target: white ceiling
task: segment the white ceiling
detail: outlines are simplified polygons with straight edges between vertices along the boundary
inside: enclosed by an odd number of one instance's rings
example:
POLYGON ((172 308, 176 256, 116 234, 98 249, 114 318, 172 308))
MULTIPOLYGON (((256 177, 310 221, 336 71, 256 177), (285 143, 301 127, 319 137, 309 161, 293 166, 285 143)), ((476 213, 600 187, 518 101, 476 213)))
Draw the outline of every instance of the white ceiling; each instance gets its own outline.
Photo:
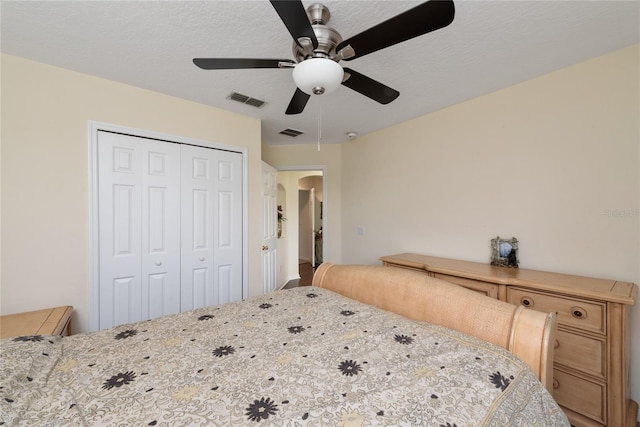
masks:
MULTIPOLYGON (((6 53, 175 96, 261 119, 263 140, 268 144, 317 143, 318 119, 322 118, 322 143, 335 143, 347 140, 346 133, 352 130, 362 135, 508 86, 640 41, 640 1, 592 1, 455 1, 456 15, 452 24, 443 29, 342 64, 398 90, 401 96, 385 107, 343 86, 331 94, 312 98, 301 115, 287 117, 284 112, 295 90, 290 69, 204 71, 192 65, 193 57, 293 58, 291 36, 268 1, 3 1, 1 5, 1 49, 6 53), (225 99, 233 90, 266 101, 266 105, 259 109, 225 99), (306 131, 304 135, 293 138, 277 134, 286 127, 306 131)), ((345 39, 421 3, 413 1, 366 1, 324 0, 332 14, 330 23, 345 39)), ((305 7, 314 2, 304 1, 305 7)))

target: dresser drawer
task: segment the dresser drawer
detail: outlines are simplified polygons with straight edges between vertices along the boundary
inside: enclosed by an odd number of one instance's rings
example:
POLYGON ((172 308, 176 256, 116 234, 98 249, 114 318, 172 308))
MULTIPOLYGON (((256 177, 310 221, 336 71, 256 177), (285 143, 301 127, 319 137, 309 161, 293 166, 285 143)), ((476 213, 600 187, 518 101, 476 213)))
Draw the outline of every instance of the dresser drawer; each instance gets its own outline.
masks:
POLYGON ((554 353, 554 362, 605 379, 606 377, 606 340, 588 337, 569 332, 559 329, 556 333, 556 339, 554 353))
POLYGON ((439 273, 435 273, 433 277, 452 283, 457 284, 464 287, 478 292, 493 298, 498 299, 498 285, 492 283, 486 282, 454 276, 439 273))
POLYGON ((553 381, 553 396, 556 401, 560 405, 596 421, 606 425, 606 386, 603 384, 586 380, 564 372, 554 368, 553 381))
POLYGON ((394 264, 386 262, 383 262, 384 266, 409 270, 422 272, 423 273, 429 273, 422 267, 418 267, 410 266, 399 264, 394 264))
POLYGON ((540 311, 545 312, 556 312, 558 323, 586 330, 597 332, 602 334, 606 334, 606 307, 604 303, 600 303, 584 300, 539 293, 525 289, 513 288, 507 288, 507 301, 516 305, 520 305, 540 311))

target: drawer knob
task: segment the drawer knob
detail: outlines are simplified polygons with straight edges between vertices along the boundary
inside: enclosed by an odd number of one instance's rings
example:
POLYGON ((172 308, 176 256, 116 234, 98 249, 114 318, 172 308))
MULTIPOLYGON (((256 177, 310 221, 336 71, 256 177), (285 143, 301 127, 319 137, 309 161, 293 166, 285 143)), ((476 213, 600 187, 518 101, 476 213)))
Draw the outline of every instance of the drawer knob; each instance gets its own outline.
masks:
POLYGON ((560 386, 560 384, 558 380, 554 376, 553 381, 553 389, 555 390, 559 388, 560 386))
POLYGON ((534 305, 534 300, 529 297, 522 297, 521 300, 521 305, 526 306, 524 307, 532 308, 534 305))
POLYGON ((586 310, 581 307, 571 307, 571 316, 577 319, 584 319, 588 316, 586 310))
POLYGON ((558 339, 555 339, 554 348, 555 349, 559 348, 560 347, 560 343, 558 339))

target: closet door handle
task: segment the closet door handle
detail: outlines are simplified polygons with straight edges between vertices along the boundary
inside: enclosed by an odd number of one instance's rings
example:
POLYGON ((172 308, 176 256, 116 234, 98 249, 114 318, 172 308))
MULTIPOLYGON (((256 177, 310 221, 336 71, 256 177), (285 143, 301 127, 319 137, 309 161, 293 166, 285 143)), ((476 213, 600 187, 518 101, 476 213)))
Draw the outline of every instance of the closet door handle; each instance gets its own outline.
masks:
POLYGON ((162 265, 162 261, 158 260, 155 262, 156 267, 157 266, 161 266, 162 265))
POLYGON ((200 257, 199 260, 201 261, 205 261, 205 257, 200 257))

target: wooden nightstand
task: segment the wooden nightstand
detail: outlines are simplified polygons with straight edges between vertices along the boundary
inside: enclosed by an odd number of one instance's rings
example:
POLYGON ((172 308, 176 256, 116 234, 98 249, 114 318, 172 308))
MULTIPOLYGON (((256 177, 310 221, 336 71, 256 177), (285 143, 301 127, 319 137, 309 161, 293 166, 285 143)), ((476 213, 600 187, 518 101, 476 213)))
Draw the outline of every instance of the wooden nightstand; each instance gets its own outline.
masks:
POLYGON ((10 315, 0 316, 0 338, 34 335, 60 335, 67 336, 70 332, 70 317, 74 307, 68 306, 64 306, 54 308, 14 314, 10 315))

